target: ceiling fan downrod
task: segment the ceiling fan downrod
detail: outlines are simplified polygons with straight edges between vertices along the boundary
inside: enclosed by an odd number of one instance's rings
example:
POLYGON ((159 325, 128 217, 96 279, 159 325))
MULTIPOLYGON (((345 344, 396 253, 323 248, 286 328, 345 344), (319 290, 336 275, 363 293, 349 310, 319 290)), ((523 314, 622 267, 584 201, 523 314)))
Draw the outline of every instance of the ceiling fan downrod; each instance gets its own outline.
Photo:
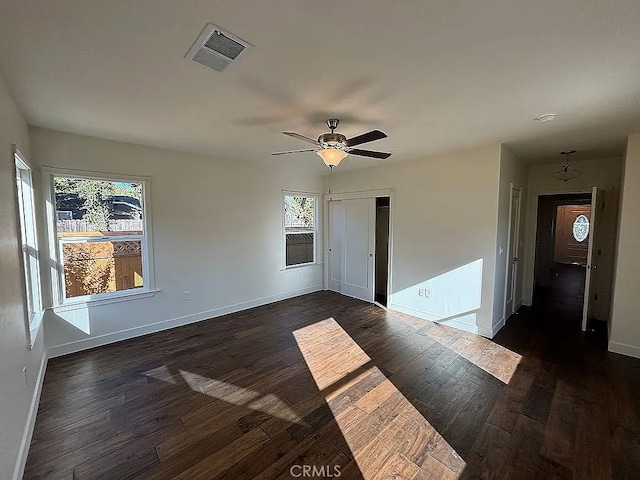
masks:
POLYGON ((332 119, 328 119, 326 122, 327 125, 331 132, 332 133, 334 133, 334 130, 337 129, 338 126, 341 120, 334 118, 332 119))

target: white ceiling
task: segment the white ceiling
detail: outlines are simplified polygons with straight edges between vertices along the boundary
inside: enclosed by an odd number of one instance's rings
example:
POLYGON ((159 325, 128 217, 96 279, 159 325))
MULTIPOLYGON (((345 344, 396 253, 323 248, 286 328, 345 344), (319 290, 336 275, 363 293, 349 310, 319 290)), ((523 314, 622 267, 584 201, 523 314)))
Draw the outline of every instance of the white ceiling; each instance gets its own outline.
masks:
MULTIPOLYGON (((60 130, 237 159, 271 162, 321 162, 313 153, 275 158, 269 152, 307 147, 305 143, 278 133, 289 129, 313 137, 327 130, 323 120, 335 116, 343 120, 338 130, 349 137, 377 127, 390 137, 363 147, 393 152, 390 162, 411 159, 451 149, 502 141, 531 161, 547 160, 563 149, 576 148, 584 158, 621 154, 628 133, 640 132, 640 0, 484 0, 401 1, 377 0, 308 1, 298 0, 66 0, 62 1, 0 0, 0 69, 30 124, 60 130), (256 46, 220 75, 182 58, 207 22, 212 22, 256 46), (557 121, 539 124, 532 119, 543 113, 558 113, 557 121)), ((340 168, 377 165, 377 160, 349 157, 340 168)))

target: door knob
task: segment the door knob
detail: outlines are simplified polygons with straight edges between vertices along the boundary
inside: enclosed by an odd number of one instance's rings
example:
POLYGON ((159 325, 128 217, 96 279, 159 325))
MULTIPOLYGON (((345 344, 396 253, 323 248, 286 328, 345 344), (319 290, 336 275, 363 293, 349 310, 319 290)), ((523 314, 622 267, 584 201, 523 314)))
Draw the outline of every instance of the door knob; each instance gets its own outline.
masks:
POLYGON ((373 254, 371 253, 369 253, 369 257, 373 257, 373 254))
POLYGON ((598 268, 597 265, 593 265, 593 264, 588 267, 592 269, 596 269, 598 268))

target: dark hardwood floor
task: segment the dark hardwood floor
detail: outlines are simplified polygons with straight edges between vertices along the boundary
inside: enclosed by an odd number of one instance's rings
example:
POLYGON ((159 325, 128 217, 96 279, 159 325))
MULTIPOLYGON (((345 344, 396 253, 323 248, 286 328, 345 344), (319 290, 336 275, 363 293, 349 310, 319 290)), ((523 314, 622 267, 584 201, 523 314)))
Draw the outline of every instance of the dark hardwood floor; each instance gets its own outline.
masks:
POLYGON ((461 478, 508 479, 640 479, 640 361, 606 352, 604 341, 568 327, 548 296, 512 318, 493 341, 328 292, 321 292, 56 359, 49 363, 24 478, 123 479, 127 478, 234 479, 304 478, 305 471, 316 478, 345 478, 446 479, 461 478))

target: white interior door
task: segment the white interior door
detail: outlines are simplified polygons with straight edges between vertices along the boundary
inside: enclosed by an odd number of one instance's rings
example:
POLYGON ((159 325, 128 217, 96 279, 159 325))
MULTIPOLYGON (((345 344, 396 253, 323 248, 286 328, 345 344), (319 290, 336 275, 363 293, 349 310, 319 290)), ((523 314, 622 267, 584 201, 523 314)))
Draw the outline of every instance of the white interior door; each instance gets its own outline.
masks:
POLYGON ((342 265, 343 255, 343 239, 345 228, 345 219, 343 206, 341 201, 329 201, 329 240, 328 263, 328 289, 340 293, 342 292, 342 281, 343 269, 342 265))
POLYGON ((514 299, 516 288, 516 284, 520 257, 518 255, 519 234, 521 195, 521 189, 512 186, 511 191, 510 219, 509 228, 509 236, 507 250, 508 259, 507 263, 506 282, 506 288, 505 321, 514 311, 515 303, 514 299))
POLYGON ((342 201, 344 220, 344 225, 342 265, 343 269, 341 293, 370 302, 374 301, 374 265, 375 237, 375 198, 365 198, 363 199, 351 199, 342 201))
POLYGON ((582 331, 586 330, 587 323, 588 319, 592 317, 593 307, 595 292, 592 291, 595 284, 595 278, 597 271, 597 265, 593 263, 594 259, 595 243, 597 236, 597 224, 602 204, 602 192, 598 191, 597 187, 593 187, 592 191, 591 210, 591 217, 589 225, 588 242, 588 249, 586 267, 586 272, 583 309, 582 326, 582 331))

